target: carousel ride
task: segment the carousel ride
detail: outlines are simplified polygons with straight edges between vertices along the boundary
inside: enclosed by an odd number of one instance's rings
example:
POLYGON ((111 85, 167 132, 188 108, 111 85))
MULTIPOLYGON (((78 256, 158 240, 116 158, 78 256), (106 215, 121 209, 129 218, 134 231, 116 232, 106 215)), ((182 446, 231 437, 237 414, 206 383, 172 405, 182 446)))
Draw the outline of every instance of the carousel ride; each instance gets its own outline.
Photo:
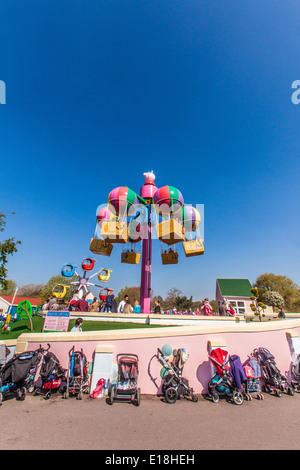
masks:
POLYGON ((141 258, 141 276, 140 301, 142 313, 150 313, 151 274, 152 252, 152 241, 154 237, 160 240, 162 265, 178 264, 178 246, 182 243, 184 251, 186 257, 204 255, 204 244, 199 229, 201 218, 199 211, 191 205, 185 204, 182 193, 176 188, 171 186, 155 187, 155 176, 153 172, 144 173, 145 182, 138 194, 128 187, 117 187, 109 193, 106 206, 101 208, 97 214, 96 229, 90 244, 90 251, 95 254, 110 256, 115 244, 122 244, 121 262, 128 264, 139 264, 141 258))

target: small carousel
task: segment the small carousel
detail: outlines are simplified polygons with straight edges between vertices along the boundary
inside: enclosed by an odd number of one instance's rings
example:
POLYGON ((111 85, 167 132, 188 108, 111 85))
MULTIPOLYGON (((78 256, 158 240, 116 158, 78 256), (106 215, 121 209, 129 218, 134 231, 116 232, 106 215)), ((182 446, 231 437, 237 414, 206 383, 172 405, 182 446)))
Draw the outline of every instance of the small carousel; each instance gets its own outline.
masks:
POLYGON ((199 228, 201 221, 201 217, 199 211, 191 205, 185 204, 182 193, 176 188, 172 186, 164 186, 158 189, 155 185, 155 176, 153 172, 144 173, 145 181, 138 194, 128 187, 124 186, 113 189, 108 196, 107 205, 101 208, 97 214, 97 220, 95 233, 90 243, 90 252, 110 257, 115 244, 122 246, 121 259, 122 263, 137 265, 141 262, 141 282, 140 301, 143 313, 150 313, 151 273, 152 251, 152 238, 157 238, 161 244, 161 257, 163 265, 178 264, 179 258, 178 246, 182 243, 186 258, 204 255, 204 243, 201 237, 199 228))

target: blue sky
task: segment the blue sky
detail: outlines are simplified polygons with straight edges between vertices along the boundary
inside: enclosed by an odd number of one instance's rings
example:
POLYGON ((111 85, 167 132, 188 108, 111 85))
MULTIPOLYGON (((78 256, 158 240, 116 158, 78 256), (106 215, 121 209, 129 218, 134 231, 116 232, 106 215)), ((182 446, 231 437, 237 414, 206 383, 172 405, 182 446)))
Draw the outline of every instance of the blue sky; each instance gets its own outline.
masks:
MULTIPOLYGON (((6 83, 6 104, 0 106, 0 152, 1 164, 0 209, 7 214, 6 237, 14 236, 23 242, 17 253, 8 260, 9 277, 20 284, 45 282, 69 261, 79 265, 82 259, 90 255, 89 243, 95 228, 95 212, 98 205, 104 203, 110 190, 118 186, 126 185, 137 191, 143 183, 143 172, 154 170, 158 187, 170 184, 180 189, 187 203, 205 205, 205 256, 186 259, 181 246, 178 266, 161 266, 159 242, 154 242, 153 283, 154 293, 164 296, 169 288, 176 287, 195 299, 214 298, 216 277, 248 278, 252 283, 260 273, 269 272, 286 275, 300 285, 299 262, 300 240, 299 233, 300 107, 291 103, 292 81, 300 79, 299 41, 300 37, 299 17, 300 5, 297 1, 220 0, 148 0, 30 1, 25 3, 11 0, 0 5, 0 79, 6 83)), ((115 247, 111 258, 98 257, 97 266, 113 269, 111 287, 117 291, 125 285, 140 285, 140 266, 127 266, 120 263, 120 247, 115 247)))

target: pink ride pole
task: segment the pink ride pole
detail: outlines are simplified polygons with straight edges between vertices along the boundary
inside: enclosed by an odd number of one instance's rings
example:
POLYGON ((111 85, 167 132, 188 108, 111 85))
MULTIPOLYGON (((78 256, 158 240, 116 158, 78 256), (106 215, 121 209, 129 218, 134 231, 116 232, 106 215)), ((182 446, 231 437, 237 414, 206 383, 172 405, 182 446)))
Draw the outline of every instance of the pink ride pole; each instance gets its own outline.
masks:
POLYGON ((141 280, 140 292, 140 296, 141 312, 149 314, 151 310, 150 311, 151 289, 151 269, 152 247, 152 237, 151 214, 151 206, 153 199, 153 195, 157 189, 154 183, 155 177, 152 171, 149 173, 145 173, 144 176, 146 180, 144 184, 140 190, 140 196, 146 200, 147 202, 148 219, 147 238, 143 239, 142 250, 141 280))

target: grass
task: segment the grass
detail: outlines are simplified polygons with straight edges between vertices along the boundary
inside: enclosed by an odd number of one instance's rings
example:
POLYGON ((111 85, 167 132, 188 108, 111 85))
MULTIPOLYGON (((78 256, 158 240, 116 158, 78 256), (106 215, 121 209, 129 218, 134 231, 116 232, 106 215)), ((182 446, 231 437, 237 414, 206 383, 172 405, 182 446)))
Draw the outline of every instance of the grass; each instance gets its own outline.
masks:
MULTIPOLYGON (((110 330, 123 329, 146 328, 151 328, 160 327, 163 325, 150 325, 135 323, 125 322, 91 321, 85 320, 82 327, 83 331, 97 331, 110 330)), ((28 320, 21 319, 16 322, 12 324, 10 332, 6 330, 4 331, 0 330, 0 340, 6 340, 17 339, 21 334, 26 333, 31 333, 30 325, 28 320)), ((44 318, 39 316, 32 317, 33 327, 33 332, 38 333, 42 332, 43 327, 44 323, 44 318)), ((71 319, 69 325, 69 332, 75 323, 75 319, 71 319)))

